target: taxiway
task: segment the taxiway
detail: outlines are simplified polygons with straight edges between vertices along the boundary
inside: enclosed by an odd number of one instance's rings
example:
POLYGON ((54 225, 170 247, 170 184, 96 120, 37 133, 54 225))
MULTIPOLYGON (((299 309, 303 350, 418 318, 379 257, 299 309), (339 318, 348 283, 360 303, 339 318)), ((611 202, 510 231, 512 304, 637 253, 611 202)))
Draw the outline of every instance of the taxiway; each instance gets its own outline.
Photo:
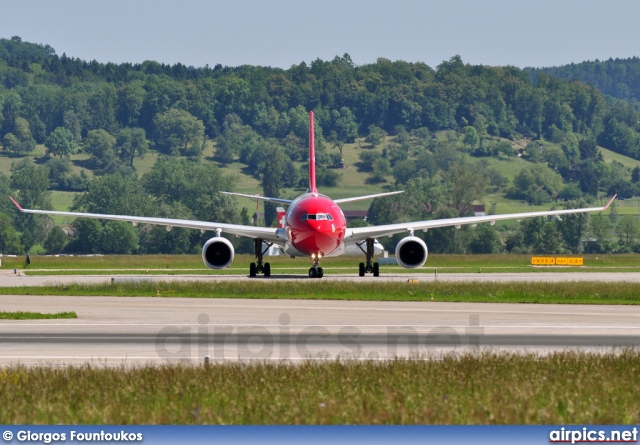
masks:
POLYGON ((211 299, 135 297, 88 297, 14 296, 0 296, 1 310, 50 312, 75 311, 79 318, 60 320, 0 320, 0 365, 74 365, 87 363, 104 366, 180 363, 199 364, 209 355, 214 363, 226 360, 283 360, 287 361, 336 359, 375 360, 407 356, 433 357, 452 352, 461 353, 488 350, 547 353, 555 350, 578 349, 593 351, 608 351, 615 347, 635 347, 640 345, 640 307, 632 306, 551 305, 421 302, 389 302, 211 299))

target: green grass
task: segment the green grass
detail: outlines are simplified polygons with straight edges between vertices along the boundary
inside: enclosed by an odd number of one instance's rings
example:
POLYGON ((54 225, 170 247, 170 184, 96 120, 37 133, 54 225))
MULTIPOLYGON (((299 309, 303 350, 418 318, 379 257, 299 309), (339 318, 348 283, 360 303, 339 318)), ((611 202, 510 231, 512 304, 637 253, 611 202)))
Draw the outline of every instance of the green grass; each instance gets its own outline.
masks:
POLYGON ((614 152, 609 150, 602 147, 598 147, 601 153, 605 162, 610 163, 616 161, 631 169, 635 168, 636 166, 640 166, 640 161, 634 159, 614 152))
MULTIPOLYGON (((30 268, 25 271, 30 274, 57 273, 71 272, 80 274, 84 271, 91 274, 101 271, 108 273, 146 273, 147 269, 151 273, 190 273, 198 272, 214 274, 226 273, 243 274, 248 273, 249 263, 256 260, 252 255, 236 255, 234 262, 228 270, 211 271, 204 266, 201 255, 127 255, 83 256, 69 256, 57 257, 32 255, 30 268)), ((640 268, 640 254, 578 255, 584 258, 586 264, 582 267, 567 268, 553 267, 534 267, 530 265, 532 255, 524 254, 469 255, 439 254, 431 254, 425 266, 417 269, 404 269, 399 266, 381 266, 381 270, 396 273, 425 273, 432 274, 436 268, 439 273, 456 272, 481 273, 487 273, 499 271, 510 272, 583 271, 587 270, 626 271, 640 268)), ((342 256, 322 259, 322 265, 326 273, 356 273, 359 262, 363 261, 363 256, 342 256)), ((292 259, 285 256, 264 257, 271 263, 274 274, 289 271, 305 274, 311 263, 305 258, 292 259)), ((25 257, 3 257, 1 270, 23 269, 25 257)))
POLYGON ((305 280, 291 281, 254 280, 234 282, 222 281, 187 282, 179 281, 118 283, 114 284, 72 284, 25 287, 0 287, 0 294, 13 295, 106 296, 140 297, 221 298, 335 300, 389 301, 423 301, 428 305, 431 301, 448 302, 563 304, 601 304, 634 305, 640 304, 640 283, 620 282, 614 286, 610 283, 596 282, 562 282, 558 283, 512 282, 507 283, 487 282, 386 282, 364 281, 355 285, 351 282, 305 280))
POLYGON ((200 367, 182 365, 128 368, 82 367, 13 367, 0 370, 0 424, 367 424, 636 424, 640 413, 637 376, 640 365, 640 352, 627 350, 602 354, 566 352, 545 356, 490 353, 445 356, 438 360, 399 359, 381 362, 355 361, 306 362, 296 365, 281 363, 226 364, 200 367))
POLYGON ((0 312, 0 319, 7 320, 16 320, 39 319, 63 319, 78 318, 75 312, 44 313, 31 312, 0 312))

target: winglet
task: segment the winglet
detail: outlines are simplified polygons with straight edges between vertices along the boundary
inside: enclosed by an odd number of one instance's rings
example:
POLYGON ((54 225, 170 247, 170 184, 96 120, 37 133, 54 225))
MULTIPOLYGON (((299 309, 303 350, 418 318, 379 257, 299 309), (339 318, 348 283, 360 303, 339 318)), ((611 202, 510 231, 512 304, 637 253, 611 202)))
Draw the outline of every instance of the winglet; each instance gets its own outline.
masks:
POLYGON ((617 196, 617 194, 614 194, 614 195, 604 207, 603 210, 606 210, 614 200, 617 196))
POLYGON ((17 208, 21 211, 23 211, 23 209, 14 198, 10 196, 11 201, 12 201, 17 208))

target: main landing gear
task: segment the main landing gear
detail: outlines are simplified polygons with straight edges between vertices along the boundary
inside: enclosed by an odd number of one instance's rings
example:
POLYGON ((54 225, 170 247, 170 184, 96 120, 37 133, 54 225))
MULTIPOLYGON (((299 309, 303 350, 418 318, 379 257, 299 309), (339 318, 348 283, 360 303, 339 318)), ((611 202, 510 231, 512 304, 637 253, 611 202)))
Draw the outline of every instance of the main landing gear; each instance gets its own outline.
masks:
POLYGON ((255 255, 257 259, 257 264, 253 262, 250 265, 249 277, 255 277, 259 273, 264 275, 264 277, 270 277, 270 263, 263 263, 263 256, 274 243, 266 243, 266 248, 262 251, 262 246, 263 240, 256 238, 254 241, 254 249, 255 255))
POLYGON ((323 271, 322 267, 319 267, 319 262, 320 256, 318 256, 312 255, 313 265, 309 270, 309 278, 322 278, 323 276, 323 271))
POLYGON ((364 277, 366 273, 373 273, 374 278, 379 276, 379 262, 372 262, 374 253, 374 239, 369 238, 365 240, 366 246, 366 250, 359 246, 361 250, 365 253, 366 257, 366 263, 359 263, 359 276, 364 277))

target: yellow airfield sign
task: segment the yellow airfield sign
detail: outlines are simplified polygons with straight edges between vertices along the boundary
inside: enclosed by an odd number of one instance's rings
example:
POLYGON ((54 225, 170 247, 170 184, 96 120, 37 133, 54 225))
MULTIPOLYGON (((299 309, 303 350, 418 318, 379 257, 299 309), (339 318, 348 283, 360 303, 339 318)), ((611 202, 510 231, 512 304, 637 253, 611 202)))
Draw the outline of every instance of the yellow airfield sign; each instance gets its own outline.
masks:
POLYGON ((534 265, 554 265, 556 264, 555 259, 554 257, 532 257, 531 264, 534 265))
POLYGON ((584 259, 580 257, 579 258, 573 257, 532 257, 531 262, 532 265, 536 265, 551 266, 555 265, 562 266, 580 266, 584 265, 584 259))
POLYGON ((580 266, 584 265, 584 261, 583 258, 561 257, 556 257, 556 265, 575 266, 580 266))

